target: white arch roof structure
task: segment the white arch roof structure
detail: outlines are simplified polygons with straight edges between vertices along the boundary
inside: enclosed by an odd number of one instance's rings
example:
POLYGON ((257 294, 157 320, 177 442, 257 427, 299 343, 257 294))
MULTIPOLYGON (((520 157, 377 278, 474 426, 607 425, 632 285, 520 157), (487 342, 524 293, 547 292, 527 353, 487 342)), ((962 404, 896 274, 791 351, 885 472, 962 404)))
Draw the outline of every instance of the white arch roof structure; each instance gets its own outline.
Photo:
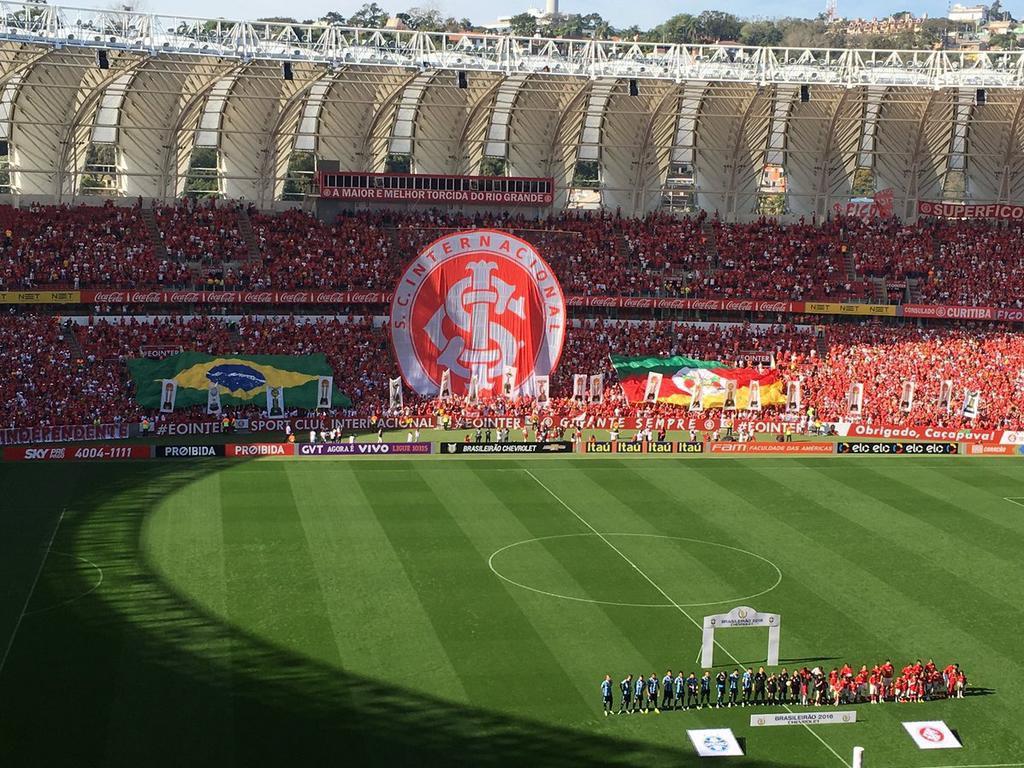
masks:
POLYGON ((756 211, 761 171, 766 163, 786 168, 789 213, 822 215, 849 196, 856 169, 871 169, 877 188, 892 187, 900 215, 912 216, 918 200, 952 195, 949 174, 963 178, 959 193, 974 203, 1021 201, 1024 196, 1024 52, 897 51, 772 48, 541 39, 469 33, 437 33, 239 21, 10 2, 0 3, 0 139, 8 143, 11 194, 31 199, 77 200, 91 143, 115 148, 119 195, 167 200, 181 194, 190 157, 197 146, 216 150, 221 192, 270 208, 280 199, 290 155, 305 151, 345 171, 383 171, 389 155, 407 154, 414 173, 475 174, 484 158, 503 158, 508 175, 555 177, 557 206, 566 204, 578 160, 598 160, 603 205, 638 215, 661 206, 671 165, 684 162, 692 171, 696 205, 739 219, 756 211), (110 67, 97 66, 101 50, 110 67))

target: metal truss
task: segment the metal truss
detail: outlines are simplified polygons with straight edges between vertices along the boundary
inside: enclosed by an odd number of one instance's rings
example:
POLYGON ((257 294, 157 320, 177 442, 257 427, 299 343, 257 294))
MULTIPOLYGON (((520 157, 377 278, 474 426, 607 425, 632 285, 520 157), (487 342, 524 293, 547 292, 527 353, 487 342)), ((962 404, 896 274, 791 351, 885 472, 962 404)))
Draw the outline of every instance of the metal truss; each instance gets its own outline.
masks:
POLYGON ((942 89, 959 87, 1024 88, 1024 52, 900 51, 659 44, 531 38, 471 33, 433 33, 386 29, 362 29, 339 26, 267 23, 81 8, 20 2, 0 2, 0 41, 71 47, 114 49, 155 56, 162 52, 184 55, 213 56, 243 61, 272 60, 315 63, 332 67, 381 66, 428 70, 444 69, 504 73, 541 73, 573 77, 732 82, 762 84, 827 84, 851 87, 867 85, 942 89))

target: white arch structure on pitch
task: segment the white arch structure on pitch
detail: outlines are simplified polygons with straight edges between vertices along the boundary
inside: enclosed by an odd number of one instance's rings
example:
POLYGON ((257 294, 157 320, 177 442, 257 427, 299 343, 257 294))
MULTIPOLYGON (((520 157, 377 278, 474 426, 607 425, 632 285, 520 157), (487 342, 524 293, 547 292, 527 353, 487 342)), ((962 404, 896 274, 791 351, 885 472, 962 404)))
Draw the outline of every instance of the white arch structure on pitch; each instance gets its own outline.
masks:
POLYGON ((216 150, 219 191, 266 208, 281 207, 288 161, 295 151, 312 152, 321 165, 356 171, 382 171, 390 153, 405 155, 417 173, 477 174, 484 159, 503 161, 509 175, 555 177, 556 209, 565 206, 579 160, 599 164, 601 204, 636 216, 662 207, 672 188, 672 167, 688 167, 696 205, 735 220, 755 215, 763 165, 781 164, 787 172, 789 214, 821 216, 849 198, 856 169, 871 169, 877 188, 893 188, 898 215, 913 218, 918 200, 952 199, 980 203, 1024 201, 1024 52, 893 51, 624 43, 237 21, 8 2, 0 3, 0 140, 8 143, 11 194, 20 200, 79 201, 89 144, 111 145, 116 157, 116 197, 170 200, 182 193, 189 161, 197 145, 216 150), (109 70, 96 66, 100 50, 107 52, 109 70), (466 89, 457 87, 459 71, 467 73, 466 89), (284 62, 291 66, 291 81, 281 75, 284 62))

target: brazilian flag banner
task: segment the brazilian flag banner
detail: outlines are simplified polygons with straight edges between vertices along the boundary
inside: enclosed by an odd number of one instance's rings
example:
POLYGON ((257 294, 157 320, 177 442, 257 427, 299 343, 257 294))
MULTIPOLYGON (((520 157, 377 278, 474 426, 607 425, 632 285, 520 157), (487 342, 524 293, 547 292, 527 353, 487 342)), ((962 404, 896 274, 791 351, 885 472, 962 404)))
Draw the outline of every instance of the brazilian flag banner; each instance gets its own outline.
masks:
MULTIPOLYGON (((318 383, 321 377, 333 377, 333 372, 323 354, 298 355, 232 355, 216 356, 194 352, 184 352, 159 360, 140 358, 127 360, 127 364, 135 383, 137 403, 146 408, 160 409, 164 380, 172 381, 178 386, 173 407, 207 406, 210 385, 217 385, 222 405, 265 405, 267 387, 282 389, 287 407, 313 409, 317 407, 318 383)), ((334 387, 331 397, 331 407, 351 407, 351 399, 334 387)))

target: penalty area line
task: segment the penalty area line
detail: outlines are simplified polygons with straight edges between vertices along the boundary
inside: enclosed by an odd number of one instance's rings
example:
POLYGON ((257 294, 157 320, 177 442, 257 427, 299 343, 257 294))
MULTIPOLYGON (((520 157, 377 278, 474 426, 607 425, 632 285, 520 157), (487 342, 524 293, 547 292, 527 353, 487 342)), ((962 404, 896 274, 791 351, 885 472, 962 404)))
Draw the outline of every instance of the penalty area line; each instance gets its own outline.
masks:
MULTIPOLYGON (((1004 500, 1021 507, 1024 507, 1024 497, 1003 497, 1003 501, 1004 500)), ((1024 765, 1024 763, 1019 763, 1015 764, 1004 764, 1010 766, 1020 766, 1024 765)))
MULTIPOLYGON (((695 619, 633 561, 543 482, 529 469, 523 468, 525 473, 563 507, 567 510, 615 552, 670 603, 674 607, 697 628, 703 631, 703 625, 695 619)), ((845 766, 850 768, 850 764, 817 733, 810 728, 806 723, 801 723, 803 727, 838 760, 845 766)), ((716 640, 715 645, 719 648, 737 665, 744 666, 738 659, 716 640)), ((787 705, 782 705, 787 712, 792 714, 793 710, 787 705)))
POLYGON ((13 646, 16 636, 19 630, 49 555, 57 532, 62 522, 66 509, 63 507, 47 543, 44 553, 13 629, 3 654, 0 658, 0 675, 1 675, 13 646))

